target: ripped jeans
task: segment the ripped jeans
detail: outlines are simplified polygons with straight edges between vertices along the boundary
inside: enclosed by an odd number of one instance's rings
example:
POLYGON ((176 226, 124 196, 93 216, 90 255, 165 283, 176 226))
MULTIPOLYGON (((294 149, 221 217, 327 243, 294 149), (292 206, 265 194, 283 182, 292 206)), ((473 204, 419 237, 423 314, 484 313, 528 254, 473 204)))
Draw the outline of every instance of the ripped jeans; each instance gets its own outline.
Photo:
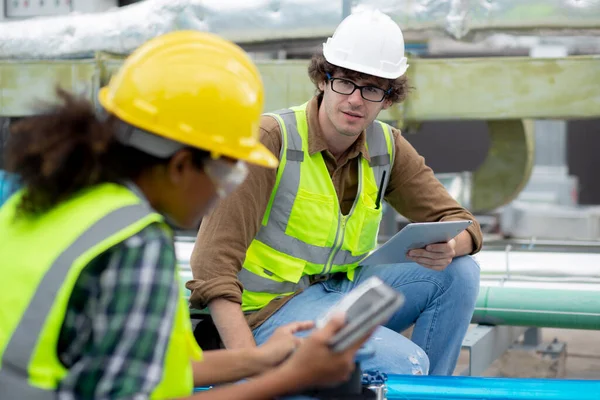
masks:
POLYGON ((343 275, 312 285, 287 303, 260 326, 253 331, 257 344, 262 344, 268 339, 276 328, 294 321, 315 320, 345 294, 369 277, 375 275, 397 290, 403 293, 406 298, 405 304, 385 325, 378 328, 368 342, 368 346, 374 349, 376 355, 360 363, 363 370, 378 370, 387 374, 412 374, 451 375, 456 365, 462 342, 471 319, 479 289, 479 266, 471 256, 457 257, 444 271, 431 270, 413 263, 370 266, 357 269, 354 281, 350 281, 343 275), (413 324, 412 341, 399 334, 413 324))

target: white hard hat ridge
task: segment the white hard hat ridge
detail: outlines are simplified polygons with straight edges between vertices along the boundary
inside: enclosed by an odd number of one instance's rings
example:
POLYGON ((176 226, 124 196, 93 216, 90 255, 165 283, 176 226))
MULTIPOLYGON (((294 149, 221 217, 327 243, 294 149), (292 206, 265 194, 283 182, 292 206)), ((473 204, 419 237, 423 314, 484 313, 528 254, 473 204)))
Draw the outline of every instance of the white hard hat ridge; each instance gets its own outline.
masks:
POLYGON ((351 14, 340 23, 333 34, 323 45, 323 55, 328 62, 337 66, 382 78, 395 79, 403 75, 408 68, 402 31, 398 25, 387 15, 378 10, 365 10, 351 14))

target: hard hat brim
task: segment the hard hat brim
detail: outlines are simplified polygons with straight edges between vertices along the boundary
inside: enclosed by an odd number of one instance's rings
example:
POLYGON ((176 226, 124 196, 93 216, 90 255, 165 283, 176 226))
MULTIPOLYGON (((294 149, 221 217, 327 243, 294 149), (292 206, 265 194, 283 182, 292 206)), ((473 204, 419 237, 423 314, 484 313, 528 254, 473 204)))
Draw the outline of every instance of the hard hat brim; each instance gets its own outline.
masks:
POLYGON ((399 67, 394 71, 383 71, 379 69, 372 68, 359 64, 337 59, 336 57, 329 52, 324 43, 324 48, 323 55, 327 62, 333 65, 349 70, 384 79, 396 79, 405 74, 408 67, 406 63, 406 58, 404 58, 399 67))
POLYGON ((223 154, 229 157, 238 159, 249 163, 268 168, 276 168, 279 164, 279 160, 269 149, 259 142, 247 155, 231 154, 227 154, 227 152, 223 152, 223 154))
POLYGON ((211 142, 201 145, 193 143, 176 140, 162 132, 156 132, 149 126, 139 126, 130 117, 114 106, 109 97, 108 87, 100 88, 98 95, 98 99, 103 108, 123 121, 153 134, 173 140, 188 146, 223 156, 268 168, 276 168, 279 164, 279 159, 266 147, 261 143, 257 141, 254 145, 246 147, 213 147, 211 142))

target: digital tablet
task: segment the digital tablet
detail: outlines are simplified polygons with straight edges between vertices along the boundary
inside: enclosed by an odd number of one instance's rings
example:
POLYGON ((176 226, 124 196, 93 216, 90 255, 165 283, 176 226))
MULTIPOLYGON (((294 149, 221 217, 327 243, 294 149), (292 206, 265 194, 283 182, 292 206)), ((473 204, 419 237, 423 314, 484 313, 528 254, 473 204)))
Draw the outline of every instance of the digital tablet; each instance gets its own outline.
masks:
POLYGON ((326 314, 317 320, 316 327, 320 328, 325 326, 331 316, 338 312, 345 312, 346 325, 336 333, 329 344, 334 352, 343 351, 354 344, 372 329, 386 322, 404 303, 404 296, 378 278, 374 276, 369 278, 348 293, 337 303, 327 310, 326 314))
POLYGON ((430 244, 447 242, 459 234, 471 225, 474 221, 466 220, 459 220, 457 221, 427 222, 425 223, 411 223, 407 225, 381 246, 360 262, 360 264, 365 266, 383 264, 406 263, 413 262, 407 258, 407 254, 409 250, 423 248, 430 244))

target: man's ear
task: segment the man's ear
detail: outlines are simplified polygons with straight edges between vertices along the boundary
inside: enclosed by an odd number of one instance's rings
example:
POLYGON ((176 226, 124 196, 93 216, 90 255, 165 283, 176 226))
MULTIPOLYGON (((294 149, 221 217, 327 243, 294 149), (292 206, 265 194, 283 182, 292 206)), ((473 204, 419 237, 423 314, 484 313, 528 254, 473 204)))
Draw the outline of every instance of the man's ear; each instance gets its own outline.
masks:
POLYGON ((392 106, 392 101, 387 98, 385 98, 383 102, 382 110, 383 109, 385 110, 392 106))
POLYGON ((326 83, 326 81, 324 80, 320 82, 319 81, 318 86, 319 90, 323 92, 325 91, 326 83))

